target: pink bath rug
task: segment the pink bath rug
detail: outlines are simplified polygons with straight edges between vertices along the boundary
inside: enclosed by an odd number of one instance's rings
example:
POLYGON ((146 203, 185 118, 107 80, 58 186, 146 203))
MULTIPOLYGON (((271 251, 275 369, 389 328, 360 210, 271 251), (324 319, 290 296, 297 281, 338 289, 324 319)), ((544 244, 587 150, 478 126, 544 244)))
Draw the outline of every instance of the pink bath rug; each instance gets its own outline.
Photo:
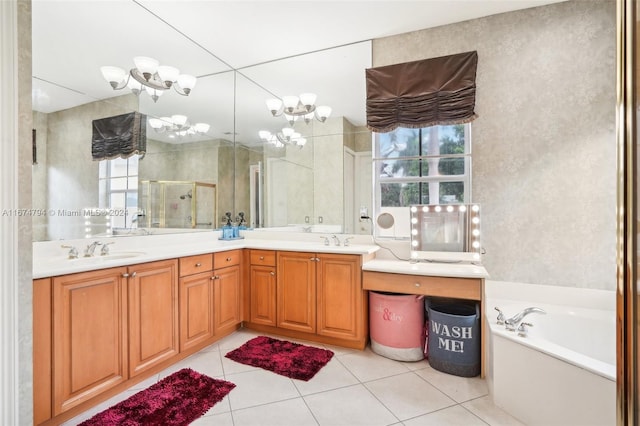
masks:
POLYGON ((308 381, 333 357, 334 353, 330 350, 313 347, 263 336, 259 336, 250 340, 236 349, 227 353, 226 357, 240 363, 262 368, 290 378, 308 381))
POLYGON ((230 382, 214 379, 190 369, 185 368, 161 380, 148 388, 137 393, 102 412, 83 422, 78 426, 138 426, 143 425, 186 426, 204 414, 215 404, 224 398, 236 385, 230 382))

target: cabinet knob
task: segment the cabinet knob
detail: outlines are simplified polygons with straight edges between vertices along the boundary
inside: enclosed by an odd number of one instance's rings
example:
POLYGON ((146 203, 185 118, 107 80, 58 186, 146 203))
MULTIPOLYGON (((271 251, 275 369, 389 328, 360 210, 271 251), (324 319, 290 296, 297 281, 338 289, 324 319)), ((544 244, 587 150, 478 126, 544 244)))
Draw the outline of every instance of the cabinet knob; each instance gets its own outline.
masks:
POLYGON ((275 276, 275 272, 273 270, 272 272, 271 270, 270 275, 275 276))
POLYGON ((421 284, 416 282, 415 285, 415 287, 420 287, 421 285, 421 284))
POLYGON ((230 261, 233 259, 229 257, 225 259, 227 260, 225 261, 230 261))
POLYGON ((264 256, 260 256, 259 258, 260 260, 264 260, 264 256))
POLYGON ((137 274, 135 271, 131 273, 131 277, 135 277, 137 274))
POLYGON ((195 264, 195 267, 199 267, 203 265, 199 262, 195 264))
POLYGON ((221 279, 220 278, 220 276, 216 275, 214 275, 214 276, 210 278, 213 280, 221 279))
POLYGON ((128 278, 130 275, 127 273, 123 273, 121 276, 124 278, 128 278))

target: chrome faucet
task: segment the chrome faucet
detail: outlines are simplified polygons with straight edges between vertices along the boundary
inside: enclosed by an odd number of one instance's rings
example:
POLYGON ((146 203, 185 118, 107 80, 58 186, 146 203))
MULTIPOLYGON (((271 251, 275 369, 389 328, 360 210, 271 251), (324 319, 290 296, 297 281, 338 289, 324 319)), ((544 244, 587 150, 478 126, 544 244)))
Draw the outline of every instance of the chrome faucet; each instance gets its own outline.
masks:
POLYGON ((350 245, 350 240, 354 238, 355 237, 349 237, 345 238, 345 239, 343 243, 343 247, 344 246, 346 247, 350 245))
POLYGON ((84 257, 90 257, 94 255, 94 252, 97 246, 102 244, 102 243, 98 241, 94 241, 94 242, 87 246, 84 252, 84 257))
POLYGON ((529 307, 510 318, 505 320, 505 326, 507 330, 511 331, 515 331, 519 324, 524 318, 526 316, 532 313, 546 314, 546 311, 540 308, 534 307, 529 307))
POLYGON ((340 241, 338 237, 335 234, 330 237, 333 239, 334 243, 336 246, 340 246, 340 241))

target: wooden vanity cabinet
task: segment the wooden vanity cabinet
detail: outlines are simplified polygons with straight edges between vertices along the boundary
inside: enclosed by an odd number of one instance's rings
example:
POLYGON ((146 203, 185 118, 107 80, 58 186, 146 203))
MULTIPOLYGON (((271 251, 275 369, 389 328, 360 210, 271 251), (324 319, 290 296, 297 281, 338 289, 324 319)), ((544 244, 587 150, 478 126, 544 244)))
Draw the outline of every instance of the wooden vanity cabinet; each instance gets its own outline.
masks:
POLYGON ((179 353, 178 302, 178 263, 175 259, 141 264, 128 268, 129 280, 128 286, 129 306, 129 369, 131 378, 152 367, 175 356, 179 353))
POLYGON ((177 260, 168 260, 141 264, 128 267, 119 267, 53 277, 51 298, 52 318, 51 352, 52 356, 52 416, 59 415, 88 400, 169 359, 178 354, 178 327, 177 260))
POLYGON ((361 273, 362 255, 325 254, 292 252, 277 252, 277 328, 312 333, 323 341, 330 342, 334 339, 339 339, 343 344, 348 341, 354 347, 362 348, 366 345, 367 321, 366 295, 362 288, 361 273))
POLYGON ((224 334, 235 329, 242 320, 241 301, 242 303, 241 270, 242 250, 232 250, 213 254, 213 261, 214 269, 213 273, 214 291, 214 325, 216 334, 224 334))
POLYGON ((127 380, 129 375, 128 365, 127 302, 127 267, 120 267, 55 277, 52 286, 52 334, 52 416, 56 416, 105 391, 127 380))
POLYGON ((214 312, 213 254, 207 254, 179 258, 179 275, 180 325, 180 350, 184 351, 201 344, 212 339, 215 335, 214 312))
POLYGON ((273 326, 277 326, 276 309, 276 255, 275 251, 267 250, 258 250, 252 249, 250 252, 250 290, 249 294, 250 302, 250 314, 249 321, 253 323, 273 326))
POLYGON ((324 336, 350 340, 364 340, 367 326, 366 311, 367 313, 366 293, 362 290, 361 267, 361 256, 353 255, 336 255, 324 254, 318 256, 316 276, 317 282, 317 334, 324 336))
POLYGON ((316 263, 320 259, 313 253, 278 251, 277 256, 277 327, 308 333, 315 333, 316 329, 316 263))

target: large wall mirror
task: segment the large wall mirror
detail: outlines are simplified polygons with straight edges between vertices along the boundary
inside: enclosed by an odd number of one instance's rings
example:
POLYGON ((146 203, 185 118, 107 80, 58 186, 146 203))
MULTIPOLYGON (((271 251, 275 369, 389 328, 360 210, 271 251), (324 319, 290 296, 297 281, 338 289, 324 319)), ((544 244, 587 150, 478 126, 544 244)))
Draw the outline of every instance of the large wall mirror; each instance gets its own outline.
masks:
POLYGON ((63 7, 57 2, 33 2, 33 102, 36 155, 33 170, 33 207, 44 214, 34 216, 34 241, 104 236, 108 229, 102 216, 84 218, 86 209, 107 208, 112 199, 127 206, 125 210, 114 209, 113 225, 121 235, 163 232, 188 232, 219 227, 225 212, 244 213, 251 227, 284 231, 370 233, 370 224, 358 221, 360 206, 371 210, 371 135, 365 126, 364 69, 371 65, 371 42, 363 42, 234 69, 198 43, 152 14, 153 5, 143 7, 134 2, 74 2, 72 7, 63 7), (127 70, 133 67, 133 56, 149 56, 199 78, 189 97, 168 90, 155 102, 144 92, 137 96, 127 89, 114 91, 101 75, 100 66, 113 65, 127 70), (92 120, 137 111, 147 115, 147 151, 142 159, 131 157, 125 164, 108 166, 91 158, 92 120), (305 92, 316 92, 319 105, 328 105, 334 110, 327 121, 297 122, 292 126, 306 142, 303 147, 290 145, 278 147, 260 138, 260 130, 276 134, 289 125, 284 117, 273 117, 265 105, 266 99, 305 92), (192 127, 198 122, 208 125, 207 132, 181 135, 150 124, 151 119, 165 120, 175 115, 185 115, 192 127), (104 193, 108 178, 123 178, 113 185, 104 193), (125 15, 133 19, 118 19, 125 15))

